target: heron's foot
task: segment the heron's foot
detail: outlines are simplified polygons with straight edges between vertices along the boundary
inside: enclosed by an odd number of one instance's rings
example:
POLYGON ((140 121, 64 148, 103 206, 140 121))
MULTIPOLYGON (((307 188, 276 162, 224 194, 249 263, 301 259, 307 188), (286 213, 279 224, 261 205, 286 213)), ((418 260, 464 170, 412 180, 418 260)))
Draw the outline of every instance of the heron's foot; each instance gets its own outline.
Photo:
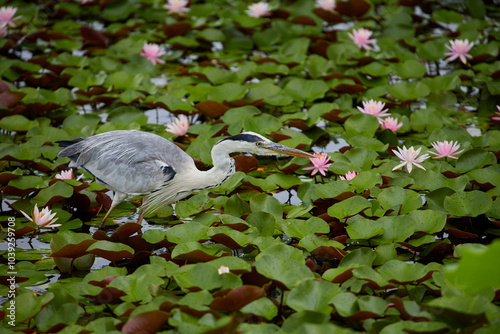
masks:
POLYGON ((105 224, 105 220, 107 219, 105 219, 101 221, 98 226, 98 230, 104 230, 105 224))

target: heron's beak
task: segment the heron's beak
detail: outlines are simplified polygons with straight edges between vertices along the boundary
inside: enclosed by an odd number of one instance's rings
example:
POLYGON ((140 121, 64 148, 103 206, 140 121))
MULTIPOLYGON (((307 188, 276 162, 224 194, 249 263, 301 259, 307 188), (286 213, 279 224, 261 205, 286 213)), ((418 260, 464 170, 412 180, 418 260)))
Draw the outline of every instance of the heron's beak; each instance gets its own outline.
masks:
POLYGON ((267 147, 267 148, 274 153, 280 154, 281 155, 285 155, 301 157, 308 158, 316 158, 316 156, 310 153, 297 149, 278 144, 274 143, 272 144, 274 145, 267 147))

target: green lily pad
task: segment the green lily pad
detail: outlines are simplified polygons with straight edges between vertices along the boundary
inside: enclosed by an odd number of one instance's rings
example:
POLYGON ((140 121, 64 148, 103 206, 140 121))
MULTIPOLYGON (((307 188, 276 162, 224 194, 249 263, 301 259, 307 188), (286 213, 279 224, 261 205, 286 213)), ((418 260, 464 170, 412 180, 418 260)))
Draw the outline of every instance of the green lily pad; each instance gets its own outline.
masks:
POLYGON ((383 208, 387 210, 390 209, 394 209, 402 213, 408 213, 415 210, 419 209, 422 205, 422 200, 419 194, 413 191, 408 189, 404 189, 400 187, 395 186, 387 188, 381 190, 377 197, 378 200, 383 208))
POLYGON ((278 224, 286 235, 290 237, 300 239, 304 237, 309 234, 321 233, 325 234, 329 232, 330 228, 327 223, 323 220, 317 217, 313 217, 307 220, 293 219, 287 219, 280 222, 278 224))
POLYGON ((356 136, 360 135, 368 137, 373 137, 380 126, 379 122, 375 116, 361 113, 352 116, 347 119, 344 125, 347 133, 351 136, 356 136))
POLYGON ((255 265, 257 272, 266 277, 280 282, 290 289, 299 283, 303 279, 313 278, 313 274, 305 264, 305 261, 301 251, 293 247, 282 244, 277 244, 264 249, 256 258, 255 265))
POLYGON ((385 230, 384 230, 383 226, 381 226, 373 220, 365 219, 358 219, 351 223, 346 227, 346 231, 351 239, 359 239, 364 240, 372 238, 383 234, 385 230))
POLYGON ((283 210, 279 201, 275 198, 264 193, 262 193, 252 197, 250 200, 250 207, 252 212, 266 212, 274 216, 276 220, 281 220, 283 216, 283 210))
POLYGON ((485 248, 466 247, 462 250, 460 260, 455 264, 446 265, 446 278, 452 285, 472 295, 477 294, 484 290, 490 290, 492 291, 500 289, 500 270, 498 252, 500 249, 500 242, 496 241, 485 248), (481 280, 476 279, 481 276, 481 280))
POLYGON ((413 100, 424 97, 428 96, 431 92, 430 88, 422 82, 418 81, 414 82, 402 82, 389 86, 388 89, 389 94, 402 101, 413 100))
POLYGON ((370 201, 361 196, 354 196, 335 204, 328 208, 328 215, 340 219, 352 216, 366 209, 371 207, 370 201))
POLYGON ((297 101, 311 101, 322 98, 329 89, 329 87, 321 80, 308 80, 300 78, 292 78, 284 87, 284 91, 292 97, 297 101))
POLYGON ((25 117, 26 116, 20 115, 11 115, 13 116, 9 116, 3 117, 0 121, 0 128, 1 128, 8 131, 27 131, 32 127, 35 125, 35 121, 30 120, 25 117))
POLYGON ((330 304, 331 303, 331 299, 341 292, 341 291, 338 285, 326 281, 304 280, 295 286, 290 292, 287 297, 287 305, 297 311, 313 311, 328 314, 330 314, 333 308, 330 304))
POLYGON ((94 243, 88 247, 87 251, 98 256, 102 257, 114 262, 126 258, 132 257, 135 252, 131 247, 124 244, 120 243, 111 242, 106 240, 101 240, 94 243))
POLYGON ((429 210, 416 210, 409 213, 409 216, 416 222, 415 230, 419 232, 425 232, 431 234, 437 233, 441 231, 444 227, 447 220, 447 214, 441 211, 429 210))
POLYGON ((389 242, 402 242, 411 236, 415 233, 416 223, 411 216, 403 215, 398 216, 386 216, 379 218, 376 222, 378 225, 384 227, 384 234, 373 239, 375 241, 381 244, 389 242))
POLYGON ((474 191, 462 192, 457 192, 449 196, 444 199, 444 209, 448 211, 451 215, 462 216, 475 217, 488 211, 492 207, 493 203, 492 197, 482 191, 472 190, 474 191))
POLYGON ((222 283, 221 278, 217 271, 217 268, 209 264, 205 263, 198 263, 196 264, 191 264, 180 267, 177 271, 175 271, 173 276, 176 281, 182 288, 189 289, 204 289, 209 290, 214 289, 220 287, 222 283))

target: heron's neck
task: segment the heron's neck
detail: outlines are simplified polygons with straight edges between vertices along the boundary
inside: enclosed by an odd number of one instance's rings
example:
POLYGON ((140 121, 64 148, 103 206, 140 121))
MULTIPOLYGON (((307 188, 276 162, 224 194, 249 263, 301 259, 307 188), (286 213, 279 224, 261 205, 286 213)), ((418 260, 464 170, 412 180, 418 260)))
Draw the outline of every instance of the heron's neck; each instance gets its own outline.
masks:
POLYGON ((220 185, 229 179, 235 172, 235 161, 229 156, 230 150, 223 146, 223 147, 217 145, 213 147, 211 154, 213 163, 213 167, 209 170, 204 172, 200 181, 200 184, 203 184, 205 189, 216 187, 220 185))

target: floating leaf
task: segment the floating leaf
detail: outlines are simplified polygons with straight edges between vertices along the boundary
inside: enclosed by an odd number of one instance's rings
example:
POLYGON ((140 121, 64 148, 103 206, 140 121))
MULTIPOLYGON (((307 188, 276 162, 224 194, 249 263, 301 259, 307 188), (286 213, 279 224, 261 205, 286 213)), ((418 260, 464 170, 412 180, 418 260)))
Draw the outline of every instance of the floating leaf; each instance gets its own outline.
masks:
POLYGON ((26 118, 25 116, 21 115, 11 115, 13 116, 9 116, 3 117, 0 121, 0 128, 1 128, 8 131, 27 131, 36 124, 35 123, 35 122, 26 118))
POLYGON ((352 136, 356 136, 361 135, 368 137, 373 137, 376 131, 379 129, 380 125, 375 116, 366 114, 360 113, 352 116, 348 118, 344 125, 347 133, 352 136))
POLYGON ((287 296, 287 305, 297 311, 313 311, 328 314, 330 314, 333 308, 330 305, 332 298, 341 292, 339 286, 326 281, 304 280, 293 288, 287 296))
POLYGON ((483 167, 483 166, 496 163, 496 159, 492 153, 482 149, 473 149, 465 152, 461 154, 457 161, 456 166, 458 172, 463 173, 479 168, 483 167))
POLYGON ((123 333, 132 334, 141 331, 145 333, 155 333, 159 331, 167 322, 171 314, 160 310, 154 310, 142 313, 141 313, 127 320, 127 321, 121 330, 123 333))
POLYGON ((428 86, 419 81, 415 82, 402 82, 389 86, 388 90, 389 94, 402 101, 413 100, 424 97, 430 94, 430 90, 428 86))
POLYGON ((284 91, 298 101, 311 101, 322 98, 329 89, 327 85, 321 80, 308 80, 300 78, 294 78, 287 83, 284 88, 284 91))
POLYGON ((327 223, 321 219, 316 217, 313 217, 307 220, 291 219, 284 220, 279 224, 283 230, 286 235, 293 238, 302 238, 309 234, 318 233, 329 233, 330 229, 327 223))
POLYGON ((222 297, 217 297, 210 303, 210 307, 218 311, 230 312, 239 310, 248 304, 252 302, 265 296, 265 292, 260 287, 244 285, 232 290, 227 294, 222 297))
POLYGON ((404 241, 412 235, 415 231, 416 223, 411 216, 403 215, 398 216, 386 216, 379 218, 376 222, 376 224, 384 228, 384 234, 378 237, 373 239, 381 244, 388 242, 400 242, 404 241))
POLYGON ((493 204, 493 200, 489 195, 481 191, 473 190, 474 191, 462 192, 457 192, 449 196, 444 199, 444 209, 448 211, 450 214, 458 216, 464 216, 475 217, 486 212, 491 208, 493 204))
MULTIPOLYGON (((266 318, 268 320, 272 320, 278 313, 278 308, 270 299, 266 298, 260 298, 244 306, 240 311, 245 314, 252 314, 266 318)), ((243 325, 241 328, 243 329, 243 325)))
POLYGON ((276 220, 281 220, 283 216, 283 211, 280 202, 275 198, 264 193, 262 193, 252 197, 250 200, 250 207, 253 212, 266 212, 274 216, 276 220))
POLYGON ((416 210, 409 213, 409 216, 416 222, 415 229, 416 231, 429 233, 431 234, 440 232, 444 227, 446 223, 447 219, 447 214, 441 211, 427 210, 416 210))
POLYGON ((333 217, 340 219, 352 216, 372 206, 368 200, 361 196, 354 196, 335 204, 328 208, 328 214, 333 217))
POLYGON ((274 280, 280 282, 290 289, 299 283, 301 280, 314 277, 312 273, 305 264, 302 252, 295 248, 282 244, 277 244, 264 249, 256 258, 255 267, 260 274, 274 280))
POLYGON ((385 232, 384 228, 374 221, 366 219, 358 219, 351 223, 346 227, 346 231, 351 239, 369 239, 376 236, 381 235, 385 232))
POLYGON ((401 63, 397 63, 392 66, 396 74, 403 79, 414 78, 419 78, 423 77, 426 73, 426 66, 417 60, 412 59, 408 59, 401 63))
POLYGON ((387 210, 391 208, 397 210, 402 213, 407 213, 417 209, 422 206, 422 200, 419 194, 413 191, 408 189, 404 189, 400 187, 395 186, 381 190, 377 197, 378 200, 383 208, 387 210))
POLYGON ((419 263, 407 263, 402 261, 396 260, 390 260, 382 265, 377 271, 386 279, 391 282, 395 282, 408 284, 417 281, 421 279, 427 275, 428 271, 425 266, 419 263))
POLYGON ((129 246, 119 243, 112 242, 104 240, 100 240, 91 245, 87 250, 87 251, 91 253, 109 260, 113 262, 124 259, 125 258, 129 258, 133 256, 134 250, 129 246))
POLYGON ((477 294, 484 290, 496 290, 500 289, 500 268, 498 254, 500 250, 500 242, 496 241, 485 248, 469 247, 465 247, 461 252, 460 258, 457 264, 450 265, 446 266, 446 278, 452 285, 472 295, 477 294), (481 276, 481 280, 476 279, 481 276))
POLYGON ((203 289, 209 290, 214 289, 220 287, 222 283, 221 278, 217 271, 217 269, 209 264, 203 263, 199 263, 195 264, 187 265, 181 267, 175 271, 173 276, 177 283, 182 287, 188 289, 192 289, 196 290, 203 289))

